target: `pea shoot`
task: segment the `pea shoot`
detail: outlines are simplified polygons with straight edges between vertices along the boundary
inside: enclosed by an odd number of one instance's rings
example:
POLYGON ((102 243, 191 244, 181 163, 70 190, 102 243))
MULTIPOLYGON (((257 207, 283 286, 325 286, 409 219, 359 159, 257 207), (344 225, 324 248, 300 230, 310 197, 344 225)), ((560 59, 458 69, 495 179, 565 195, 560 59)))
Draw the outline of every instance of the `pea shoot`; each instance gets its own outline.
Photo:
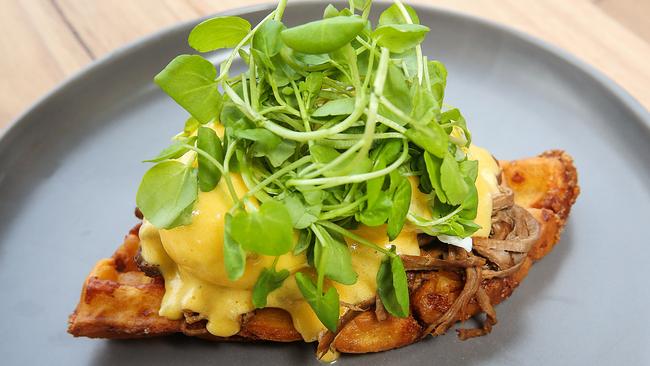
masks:
POLYGON ((281 21, 288 1, 284 0, 256 26, 236 16, 218 16, 198 24, 189 35, 189 45, 200 53, 226 48, 232 51, 218 68, 201 55, 179 55, 153 79, 156 84, 190 114, 183 132, 156 157, 147 161, 155 164, 143 177, 136 200, 145 217, 157 227, 167 229, 189 224, 199 191, 208 192, 225 183, 233 205, 225 216, 224 263, 229 280, 236 280, 244 274, 247 254, 274 256, 273 266, 262 271, 253 290, 253 306, 265 307, 268 294, 281 286, 291 273, 275 269, 280 255, 307 253, 312 270, 296 273, 293 280, 324 326, 335 332, 339 316, 339 296, 331 281, 350 286, 357 280, 346 238, 373 249, 384 256, 376 277, 379 296, 389 314, 403 318, 409 314, 409 297, 405 269, 395 247, 382 247, 355 234, 352 230, 360 225, 375 227, 386 225, 386 234, 392 242, 407 224, 431 236, 445 235, 466 238, 479 229, 474 220, 478 203, 475 185, 478 165, 465 155, 472 139, 460 110, 443 107, 447 73, 443 63, 426 59, 420 45, 430 28, 420 24, 415 10, 397 0, 382 13, 375 29, 369 19, 371 0, 351 0, 348 8, 326 7, 323 18, 290 28, 281 21), (431 217, 423 217, 409 209, 414 188, 428 195, 431 217), (241 197, 234 190, 231 174, 240 173, 249 191, 241 197), (231 64, 238 56, 248 65, 246 72, 231 75, 231 64), (223 133, 218 135, 212 127, 218 126, 223 133))

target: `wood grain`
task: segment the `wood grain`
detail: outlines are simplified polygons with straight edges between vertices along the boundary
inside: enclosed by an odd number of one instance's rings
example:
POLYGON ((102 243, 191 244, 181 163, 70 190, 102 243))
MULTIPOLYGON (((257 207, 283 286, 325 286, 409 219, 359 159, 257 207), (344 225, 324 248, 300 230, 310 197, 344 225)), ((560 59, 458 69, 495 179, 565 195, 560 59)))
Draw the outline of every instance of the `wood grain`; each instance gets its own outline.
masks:
POLYGON ((650 41, 650 1, 646 0, 592 0, 597 6, 628 29, 637 34, 647 41, 650 41))
POLYGON ((39 0, 27 1, 0 1, 0 62, 0 127, 5 125, 31 103, 66 77, 90 62, 91 58, 62 19, 55 6, 48 1, 39 0))
MULTIPOLYGON (((5 125, 39 96, 92 60, 104 56, 117 48, 146 35, 177 23, 236 7, 269 2, 266 0, 2 0, 0 4, 0 30, 5 36, 0 38, 0 96, 0 127, 5 125)), ((603 72, 622 86, 650 110, 650 48, 647 16, 650 6, 648 1, 621 0, 412 0, 416 2, 459 11, 495 21, 533 35, 570 52, 603 72)), ((324 6, 321 0, 317 6, 324 6)))

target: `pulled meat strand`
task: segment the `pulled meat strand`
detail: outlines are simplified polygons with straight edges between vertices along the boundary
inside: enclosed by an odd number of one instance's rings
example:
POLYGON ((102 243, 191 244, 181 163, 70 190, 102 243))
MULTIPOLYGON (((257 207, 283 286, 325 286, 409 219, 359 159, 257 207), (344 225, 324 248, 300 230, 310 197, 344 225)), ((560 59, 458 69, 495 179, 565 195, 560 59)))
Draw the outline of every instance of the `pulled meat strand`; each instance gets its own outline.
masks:
POLYGON ((452 305, 437 321, 429 325, 423 333, 423 337, 429 334, 436 335, 442 335, 456 322, 458 313, 462 311, 479 289, 481 281, 481 268, 478 267, 465 268, 466 279, 463 289, 452 305))
POLYGON ((426 256, 400 255, 405 268, 408 271, 432 270, 441 269, 454 269, 476 267, 481 267, 486 263, 485 259, 479 257, 473 256, 458 260, 454 259, 441 259, 430 256, 426 256))
POLYGON ((486 314, 486 318, 481 327, 480 328, 462 329, 458 329, 457 332, 459 339, 464 340, 489 334, 491 331, 493 326, 497 324, 496 312, 484 288, 479 286, 476 296, 480 309, 486 314))
POLYGON ((459 318, 463 319, 462 312, 473 297, 476 299, 481 310, 487 315, 481 327, 473 329, 458 329, 458 337, 463 340, 488 334, 497 322, 496 312, 485 289, 481 287, 481 280, 497 277, 506 277, 517 271, 521 266, 528 253, 540 235, 539 223, 527 210, 515 204, 513 192, 508 187, 500 186, 499 191, 493 198, 492 225, 490 238, 473 238, 473 247, 475 255, 449 245, 446 252, 442 254, 443 259, 432 256, 401 256, 406 269, 410 271, 448 269, 465 269, 465 284, 460 294, 446 312, 438 319, 426 328, 423 337, 428 334, 439 335, 444 334, 459 318))
POLYGON ((506 209, 510 207, 514 206, 515 202, 514 201, 514 193, 509 187, 503 186, 499 186, 499 193, 494 195, 493 198, 492 209, 493 213, 499 211, 506 209))
POLYGON ((379 321, 383 321, 387 319, 388 318, 388 314, 379 296, 376 296, 375 303, 375 314, 378 320, 379 321))
POLYGON ((533 216, 525 209, 519 206, 515 205, 506 210, 501 210, 493 215, 493 227, 495 231, 491 237, 487 238, 474 238, 473 243, 473 247, 476 252, 490 261, 495 264, 498 270, 486 269, 484 274, 484 278, 502 277, 508 276, 518 269, 521 264, 534 244, 538 240, 540 233, 539 224, 533 216), (511 228, 507 234, 499 231, 507 227, 511 228))

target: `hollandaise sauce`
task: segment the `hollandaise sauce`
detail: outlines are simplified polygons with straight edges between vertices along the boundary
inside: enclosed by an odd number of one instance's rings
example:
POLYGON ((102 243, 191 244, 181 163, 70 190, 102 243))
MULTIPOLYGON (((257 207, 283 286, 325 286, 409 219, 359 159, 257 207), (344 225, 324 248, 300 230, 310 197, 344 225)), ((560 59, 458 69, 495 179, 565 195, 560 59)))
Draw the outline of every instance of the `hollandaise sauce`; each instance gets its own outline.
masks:
MULTIPOLYGON (((242 315, 254 310, 251 298, 252 289, 262 269, 270 267, 275 258, 257 254, 248 254, 244 275, 236 281, 230 281, 225 270, 223 242, 224 232, 224 216, 233 204, 223 178, 213 191, 199 193, 190 224, 170 229, 159 229, 145 219, 140 231, 142 254, 147 262, 157 265, 165 281, 165 292, 159 314, 170 319, 182 319, 184 311, 199 313, 208 320, 206 329, 213 335, 226 337, 238 334, 242 315)), ((325 328, 303 297, 296 284, 294 276, 298 271, 311 271, 304 253, 295 256, 289 252, 279 257, 276 269, 287 269, 291 274, 283 283, 281 287, 270 293, 267 300, 267 306, 286 310, 292 317, 294 326, 306 342, 315 341, 325 328)), ((351 254, 353 268, 359 276, 355 284, 343 285, 332 281, 327 284, 336 287, 342 302, 355 304, 372 298, 377 294, 376 276, 382 257, 381 253, 346 238, 351 254)), ((471 146, 468 150, 468 158, 479 162, 479 171, 476 183, 479 199, 476 222, 481 228, 473 236, 488 236, 490 232, 492 204, 492 194, 498 192, 496 176, 499 172, 499 167, 490 154, 482 148, 471 146)), ((353 233, 384 248, 395 245, 398 254, 420 255, 417 237, 418 231, 407 223, 397 238, 389 243, 385 225, 374 227, 361 226, 353 233)), ((428 201, 429 196, 419 191, 416 179, 410 178, 412 190, 410 209, 424 217, 431 217, 428 201)), ((239 174, 229 173, 238 196, 244 195, 248 190, 239 174)), ((259 240, 264 241, 264 232, 259 234, 259 240)))

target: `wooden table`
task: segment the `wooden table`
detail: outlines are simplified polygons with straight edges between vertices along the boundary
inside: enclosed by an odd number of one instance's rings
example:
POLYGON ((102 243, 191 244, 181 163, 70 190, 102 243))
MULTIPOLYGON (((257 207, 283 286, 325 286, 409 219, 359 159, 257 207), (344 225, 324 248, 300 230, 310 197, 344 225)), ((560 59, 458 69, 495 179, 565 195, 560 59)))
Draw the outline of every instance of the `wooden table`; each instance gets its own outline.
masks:
MULTIPOLYGON (((179 22, 239 6, 268 2, 271 0, 0 0, 0 128, 5 126, 42 95, 89 63, 138 38, 179 22)), ((524 31, 565 49, 599 69, 622 86, 642 103, 646 108, 650 110, 650 22, 647 17, 650 12, 650 0, 413 0, 475 15, 496 21, 524 31)))

